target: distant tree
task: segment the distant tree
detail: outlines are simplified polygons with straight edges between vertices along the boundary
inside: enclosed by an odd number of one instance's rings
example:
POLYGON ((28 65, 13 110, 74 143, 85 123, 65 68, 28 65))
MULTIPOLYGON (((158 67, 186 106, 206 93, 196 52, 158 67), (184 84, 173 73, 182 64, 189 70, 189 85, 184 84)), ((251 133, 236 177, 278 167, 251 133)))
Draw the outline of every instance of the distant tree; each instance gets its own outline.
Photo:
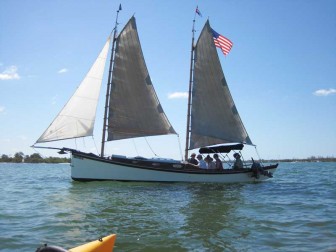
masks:
POLYGON ((39 155, 41 154, 35 153, 33 154, 28 157, 26 157, 25 162, 28 163, 40 163, 44 162, 43 158, 39 155))
POLYGON ((52 157, 47 157, 49 158, 45 158, 45 162, 48 163, 69 163, 70 161, 70 159, 68 158, 52 157))
POLYGON ((43 158, 40 154, 36 153, 35 153, 31 155, 24 155, 24 153, 20 152, 16 152, 13 158, 5 154, 2 154, 0 157, 0 162, 10 162, 19 163, 23 162, 28 163, 69 163, 70 161, 70 159, 68 158, 52 157, 43 158))
POLYGON ((23 162, 24 154, 25 153, 20 152, 16 152, 18 153, 15 153, 13 160, 13 162, 18 163, 19 163, 23 162))
POLYGON ((11 162, 12 161, 10 157, 8 155, 2 154, 1 159, 0 157, 0 162, 11 162))

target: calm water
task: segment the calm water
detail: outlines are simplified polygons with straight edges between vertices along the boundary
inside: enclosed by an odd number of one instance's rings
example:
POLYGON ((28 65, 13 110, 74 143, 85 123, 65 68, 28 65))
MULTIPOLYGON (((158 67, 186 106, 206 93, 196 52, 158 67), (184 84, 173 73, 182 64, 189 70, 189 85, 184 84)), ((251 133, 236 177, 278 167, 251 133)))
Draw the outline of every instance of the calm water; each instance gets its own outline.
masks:
POLYGON ((37 247, 44 243, 70 248, 112 233, 117 234, 115 251, 331 251, 336 249, 336 163, 281 163, 273 180, 261 183, 223 185, 219 184, 151 183, 101 182, 80 183, 72 181, 70 177, 70 166, 65 164, 50 165, 42 164, 0 164, 0 251, 35 251, 37 247))

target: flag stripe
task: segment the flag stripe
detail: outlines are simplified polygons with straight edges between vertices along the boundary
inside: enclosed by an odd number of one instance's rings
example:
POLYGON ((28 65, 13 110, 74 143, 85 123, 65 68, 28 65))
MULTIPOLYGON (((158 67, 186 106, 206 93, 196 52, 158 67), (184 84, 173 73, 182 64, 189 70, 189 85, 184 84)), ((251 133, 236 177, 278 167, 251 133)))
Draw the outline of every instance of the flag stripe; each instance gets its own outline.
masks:
POLYGON ((233 45, 233 44, 230 40, 223 36, 218 33, 212 29, 211 28, 212 32, 215 46, 221 49, 225 56, 226 55, 230 52, 230 51, 233 45))

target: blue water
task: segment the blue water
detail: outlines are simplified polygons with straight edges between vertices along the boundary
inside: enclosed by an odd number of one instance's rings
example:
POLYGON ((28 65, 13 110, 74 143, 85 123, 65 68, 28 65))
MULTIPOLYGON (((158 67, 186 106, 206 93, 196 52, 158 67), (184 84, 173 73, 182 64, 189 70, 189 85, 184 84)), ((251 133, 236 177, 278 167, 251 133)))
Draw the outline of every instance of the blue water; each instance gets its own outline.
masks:
POLYGON ((0 164, 0 251, 35 251, 41 244, 57 245, 68 249, 109 234, 117 233, 115 251, 331 251, 336 249, 336 163, 281 163, 272 180, 260 183, 223 185, 219 184, 155 183, 96 182, 83 183, 71 181, 69 164, 0 164))

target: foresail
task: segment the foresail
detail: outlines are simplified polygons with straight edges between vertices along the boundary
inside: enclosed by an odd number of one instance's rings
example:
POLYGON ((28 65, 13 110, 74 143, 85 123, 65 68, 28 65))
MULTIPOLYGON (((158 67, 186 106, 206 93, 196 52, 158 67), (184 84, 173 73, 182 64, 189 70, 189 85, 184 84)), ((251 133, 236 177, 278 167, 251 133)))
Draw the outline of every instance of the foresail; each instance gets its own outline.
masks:
POLYGON ((146 65, 142 51, 137 31, 136 23, 134 17, 132 17, 121 32, 117 38, 113 70, 109 108, 108 131, 108 141, 138 137, 169 134, 177 134, 168 120, 161 106, 151 81, 146 65))
POLYGON ((213 40, 209 21, 207 21, 200 35, 195 48, 195 55, 194 74, 192 96, 191 125, 190 144, 188 149, 191 149, 218 144, 223 143, 243 143, 252 144, 239 115, 229 90, 218 56, 213 40))
POLYGON ((105 65, 110 43, 110 37, 105 44, 97 59, 73 95, 68 102, 47 129, 37 141, 37 143, 67 139, 94 135, 93 134, 94 124, 98 99, 104 71, 105 65))

